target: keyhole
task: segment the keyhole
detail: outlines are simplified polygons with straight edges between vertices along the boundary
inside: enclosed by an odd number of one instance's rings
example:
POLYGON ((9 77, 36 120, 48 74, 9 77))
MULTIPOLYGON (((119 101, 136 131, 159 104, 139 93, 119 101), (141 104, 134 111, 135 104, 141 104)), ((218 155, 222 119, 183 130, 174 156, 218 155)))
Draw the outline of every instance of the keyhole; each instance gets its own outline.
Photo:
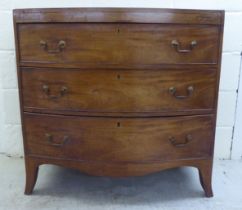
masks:
POLYGON ((119 27, 117 30, 118 34, 120 31, 119 27))
POLYGON ((120 75, 117 75, 117 76, 118 81, 121 77, 120 75))
POLYGON ((117 122, 117 127, 120 127, 120 122, 117 122))

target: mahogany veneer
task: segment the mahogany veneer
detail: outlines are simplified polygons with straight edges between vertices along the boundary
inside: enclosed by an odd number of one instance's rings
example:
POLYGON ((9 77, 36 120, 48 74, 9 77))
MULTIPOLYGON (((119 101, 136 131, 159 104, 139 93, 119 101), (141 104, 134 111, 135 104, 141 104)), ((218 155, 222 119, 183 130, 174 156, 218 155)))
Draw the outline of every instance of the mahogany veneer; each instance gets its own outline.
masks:
POLYGON ((31 194, 37 178, 39 165, 44 164, 53 164, 78 169, 89 174, 99 176, 139 176, 174 167, 189 166, 198 168, 201 184, 207 197, 213 196, 211 184, 214 143, 220 70, 224 15, 223 11, 177 10, 165 9, 136 9, 73 8, 69 9, 26 9, 14 10, 15 34, 22 123, 23 128, 26 174, 26 183, 25 194, 31 194))

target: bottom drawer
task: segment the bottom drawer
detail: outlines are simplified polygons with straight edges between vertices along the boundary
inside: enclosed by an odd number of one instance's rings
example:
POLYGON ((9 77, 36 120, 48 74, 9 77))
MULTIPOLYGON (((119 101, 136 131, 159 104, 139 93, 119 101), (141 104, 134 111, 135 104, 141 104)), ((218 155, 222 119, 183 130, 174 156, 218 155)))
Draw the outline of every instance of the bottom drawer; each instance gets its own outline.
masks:
POLYGON ((26 153, 31 155, 87 161, 124 162, 130 163, 133 162, 151 162, 195 158, 211 157, 213 149, 213 115, 200 116, 178 117, 148 118, 119 118, 97 117, 80 117, 34 114, 30 114, 24 113, 25 143, 26 153))

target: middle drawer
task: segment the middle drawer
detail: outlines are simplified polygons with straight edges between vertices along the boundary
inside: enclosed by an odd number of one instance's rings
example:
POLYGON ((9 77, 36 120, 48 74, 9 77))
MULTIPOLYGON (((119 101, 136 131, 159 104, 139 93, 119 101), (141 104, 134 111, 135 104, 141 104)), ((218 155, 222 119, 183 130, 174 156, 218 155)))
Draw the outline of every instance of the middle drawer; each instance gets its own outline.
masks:
POLYGON ((155 113, 169 115, 167 114, 190 112, 202 113, 211 111, 214 107, 214 103, 216 87, 216 71, 208 69, 204 70, 151 70, 147 71, 141 70, 81 70, 23 68, 21 69, 22 79, 23 103, 25 111, 36 110, 43 110, 48 112, 65 111, 76 113, 90 113, 94 112, 99 113, 127 113, 148 114, 155 113))

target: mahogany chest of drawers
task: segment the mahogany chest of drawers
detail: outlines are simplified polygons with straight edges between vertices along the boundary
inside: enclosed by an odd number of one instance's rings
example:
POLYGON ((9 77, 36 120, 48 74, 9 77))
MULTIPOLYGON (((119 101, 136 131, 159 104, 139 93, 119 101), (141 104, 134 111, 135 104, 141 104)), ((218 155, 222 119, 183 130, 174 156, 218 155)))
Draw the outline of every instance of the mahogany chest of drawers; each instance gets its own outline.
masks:
POLYGON ((213 196, 211 182, 219 80, 224 16, 224 11, 175 10, 163 9, 136 9, 73 8, 69 9, 23 9, 14 11, 15 35, 22 122, 24 143, 26 174, 25 194, 31 194, 37 178, 39 165, 44 164, 53 164, 78 169, 91 175, 120 177, 144 175, 173 167, 189 166, 198 168, 201 184, 207 197, 213 196))

